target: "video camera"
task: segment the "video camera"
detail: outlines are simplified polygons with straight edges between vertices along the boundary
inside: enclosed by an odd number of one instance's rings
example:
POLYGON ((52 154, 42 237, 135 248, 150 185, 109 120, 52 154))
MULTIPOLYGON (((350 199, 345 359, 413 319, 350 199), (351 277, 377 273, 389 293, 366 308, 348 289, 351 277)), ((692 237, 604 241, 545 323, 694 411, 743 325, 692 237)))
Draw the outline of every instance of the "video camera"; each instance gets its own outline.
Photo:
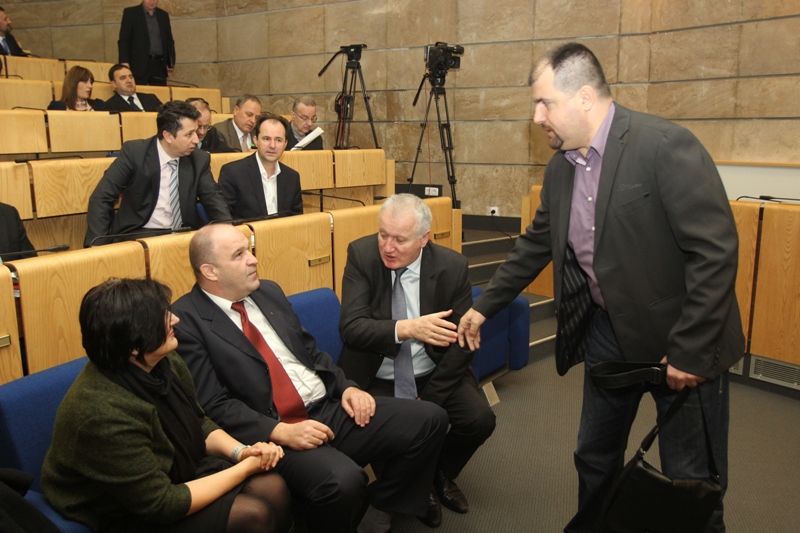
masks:
POLYGON ((425 49, 424 57, 433 87, 439 87, 443 86, 447 71, 452 68, 456 69, 460 68, 461 57, 456 57, 464 54, 464 47, 457 45, 449 46, 444 42, 438 42, 434 45, 428 45, 425 49))

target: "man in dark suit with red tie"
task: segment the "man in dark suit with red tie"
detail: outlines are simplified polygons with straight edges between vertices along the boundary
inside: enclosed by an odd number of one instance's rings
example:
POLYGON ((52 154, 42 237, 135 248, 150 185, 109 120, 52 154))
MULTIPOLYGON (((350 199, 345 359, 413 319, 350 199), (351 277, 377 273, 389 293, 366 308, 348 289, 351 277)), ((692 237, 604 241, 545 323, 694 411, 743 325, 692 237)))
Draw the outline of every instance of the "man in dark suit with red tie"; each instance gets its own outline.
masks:
MULTIPOLYGON (((546 168, 540 203, 534 219, 459 325, 460 342, 478 347, 480 324, 503 308, 552 261, 557 314, 556 365, 562 375, 579 362, 584 362, 583 405, 574 460, 579 479, 577 510, 564 532, 595 532, 604 501, 623 462, 628 435, 643 393, 652 394, 661 421, 683 387, 697 388, 658 435, 663 473, 674 479, 708 478, 710 463, 703 429, 706 425, 723 492, 727 485, 727 452, 729 409, 728 368, 743 356, 744 340, 735 291, 739 241, 729 202, 713 160, 695 136, 686 129, 661 118, 629 110, 615 103, 598 59, 587 47, 571 42, 551 50, 536 62, 531 74, 535 122, 542 126, 555 153, 546 168), (611 391, 595 386, 588 371, 598 363, 627 361, 666 364, 666 383, 652 387, 636 386, 611 391)), ((725 532, 721 499, 704 531, 725 532)))
POLYGON ((208 416, 233 436, 245 442, 271 441, 284 447, 285 455, 275 470, 283 476, 295 497, 308 506, 307 521, 310 532, 352 532, 358 524, 358 532, 388 532, 392 513, 423 515, 427 512, 429 485, 447 426, 447 415, 440 407, 428 402, 372 397, 347 379, 328 354, 319 350, 313 337, 304 329, 278 284, 258 278, 249 239, 231 225, 214 224, 197 231, 190 244, 190 260, 197 282, 190 293, 180 298, 171 309, 182 320, 175 330, 179 343, 178 351, 190 369, 197 388, 198 399, 208 416), (367 477, 361 467, 376 460, 385 462, 378 480, 367 490, 367 477), (367 498, 371 506, 361 520, 367 498))
POLYGON ((299 173, 286 165, 278 162, 286 147, 288 125, 282 117, 267 114, 259 117, 253 129, 256 151, 248 157, 225 164, 220 170, 219 185, 222 193, 234 218, 253 218, 282 213, 288 215, 304 214, 299 173))

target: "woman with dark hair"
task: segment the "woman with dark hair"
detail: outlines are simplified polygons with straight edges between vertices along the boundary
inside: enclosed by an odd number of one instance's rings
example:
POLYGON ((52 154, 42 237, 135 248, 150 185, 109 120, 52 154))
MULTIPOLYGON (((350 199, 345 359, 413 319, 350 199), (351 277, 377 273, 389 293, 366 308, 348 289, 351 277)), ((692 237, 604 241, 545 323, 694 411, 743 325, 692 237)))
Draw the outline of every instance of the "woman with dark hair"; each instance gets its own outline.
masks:
POLYGON ((63 83, 61 100, 52 100, 47 109, 52 110, 96 111, 105 111, 106 107, 104 101, 100 99, 91 99, 92 87, 94 81, 94 77, 91 71, 79 65, 74 65, 66 74, 63 83))
POLYGON ((49 502, 66 518, 84 523, 94 531, 112 532, 214 532, 218 533, 285 532, 291 528, 290 494, 281 476, 270 471, 283 456, 282 448, 271 443, 241 444, 206 417, 197 402, 194 386, 188 368, 174 351, 178 344, 172 329, 179 319, 170 313, 170 289, 155 280, 111 279, 87 292, 80 307, 80 323, 84 348, 90 360, 65 396, 57 414, 52 442, 43 465, 41 485, 49 502))

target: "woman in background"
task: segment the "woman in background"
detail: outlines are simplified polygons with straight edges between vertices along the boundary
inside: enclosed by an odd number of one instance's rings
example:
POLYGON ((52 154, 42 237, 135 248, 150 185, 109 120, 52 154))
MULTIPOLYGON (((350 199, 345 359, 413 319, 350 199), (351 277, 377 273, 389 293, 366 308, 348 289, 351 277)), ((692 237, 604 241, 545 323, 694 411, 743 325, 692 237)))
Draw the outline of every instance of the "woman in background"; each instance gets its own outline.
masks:
POLYGON ((42 487, 49 502, 66 518, 84 523, 94 531, 112 532, 146 532, 284 533, 291 528, 290 494, 281 476, 270 471, 283 456, 283 450, 272 443, 241 444, 206 417, 197 402, 190 371, 174 351, 178 344, 172 329, 179 319, 170 313, 170 289, 155 280, 112 279, 90 290, 84 297, 79 311, 83 346, 90 360, 65 396, 57 414, 52 442, 42 468, 42 487))
POLYGON ((94 77, 91 71, 81 66, 78 65, 71 67, 65 76, 62 89, 62 95, 60 100, 52 100, 48 107, 47 110, 102 111, 107 110, 104 101, 100 99, 91 99, 92 87, 94 81, 94 77))

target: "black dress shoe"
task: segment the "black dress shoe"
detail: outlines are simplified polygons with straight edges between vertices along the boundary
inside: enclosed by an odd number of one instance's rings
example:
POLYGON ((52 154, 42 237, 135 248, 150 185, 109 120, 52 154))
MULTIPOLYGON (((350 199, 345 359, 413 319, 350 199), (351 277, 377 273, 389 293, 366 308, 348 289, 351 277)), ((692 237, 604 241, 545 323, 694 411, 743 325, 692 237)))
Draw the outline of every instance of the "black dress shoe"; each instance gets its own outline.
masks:
POLYGON ((435 494, 432 491, 429 495, 428 508, 425 516, 417 517, 422 523, 431 528, 436 528, 440 526, 442 517, 441 506, 435 494))
POLYGON ((447 479, 441 470, 436 472, 434 479, 434 487, 441 504, 449 509, 458 513, 467 513, 469 509, 469 505, 463 493, 454 481, 447 479))

